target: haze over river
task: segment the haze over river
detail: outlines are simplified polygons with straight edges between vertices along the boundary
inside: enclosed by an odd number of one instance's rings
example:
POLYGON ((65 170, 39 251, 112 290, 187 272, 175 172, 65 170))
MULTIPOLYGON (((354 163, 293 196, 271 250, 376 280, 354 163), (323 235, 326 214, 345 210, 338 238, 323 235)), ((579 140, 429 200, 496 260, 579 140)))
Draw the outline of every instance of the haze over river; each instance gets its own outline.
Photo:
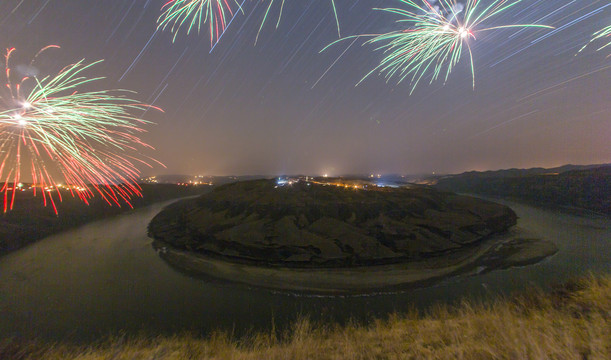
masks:
POLYGON ((511 232, 553 241, 560 248, 557 254, 535 265, 453 277, 429 287, 390 293, 379 293, 356 296, 309 296, 259 289, 235 284, 191 278, 169 267, 152 248, 146 229, 151 218, 170 202, 161 203, 123 215, 99 221, 49 237, 16 252, 0 258, 0 338, 19 336, 52 339, 92 340, 104 335, 142 331, 153 334, 165 334, 188 330, 206 333, 217 328, 240 334, 250 330, 266 330, 272 327, 282 328, 301 315, 310 315, 315 319, 330 319, 341 322, 351 318, 363 320, 397 311, 406 311, 413 307, 423 308, 435 302, 451 302, 466 296, 478 298, 522 289, 533 284, 545 287, 589 272, 609 272, 611 268, 611 218, 574 216, 507 201, 497 201, 512 207, 519 217, 518 224, 511 232))

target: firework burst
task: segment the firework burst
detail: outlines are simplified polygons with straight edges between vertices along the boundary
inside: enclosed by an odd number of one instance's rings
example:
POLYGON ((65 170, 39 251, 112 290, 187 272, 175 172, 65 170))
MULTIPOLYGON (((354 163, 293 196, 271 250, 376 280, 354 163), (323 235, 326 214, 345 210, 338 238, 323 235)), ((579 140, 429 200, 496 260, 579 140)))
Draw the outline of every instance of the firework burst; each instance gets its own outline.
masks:
POLYGON ((533 27, 552 28, 548 26, 532 24, 516 24, 488 27, 480 27, 485 22, 521 2, 521 0, 495 0, 486 2, 475 0, 467 0, 464 5, 453 0, 439 0, 435 6, 429 1, 396 0, 407 6, 404 8, 392 8, 374 9, 402 16, 397 22, 412 24, 409 28, 382 34, 350 36, 336 41, 325 47, 322 51, 341 40, 363 36, 372 38, 364 43, 379 45, 375 50, 383 50, 385 56, 379 64, 362 78, 359 83, 374 73, 384 73, 388 83, 394 77, 399 83, 408 79, 411 85, 410 95, 425 75, 431 74, 430 84, 441 76, 445 82, 465 50, 469 55, 473 86, 475 86, 475 75, 473 57, 469 41, 476 39, 476 34, 496 29, 533 27))
POLYGON ((27 67, 21 67, 22 75, 11 67, 11 59, 14 49, 7 50, 5 66, 6 85, 0 95, 0 190, 3 195, 5 212, 13 207, 23 170, 29 168, 35 194, 41 192, 44 204, 51 203, 57 214, 56 199, 61 200, 61 193, 57 187, 55 179, 60 179, 71 192, 85 202, 96 194, 110 204, 120 205, 122 201, 131 206, 129 199, 134 196, 141 196, 140 189, 136 182, 139 172, 136 165, 149 163, 152 159, 141 159, 138 153, 138 147, 151 148, 137 136, 144 131, 139 125, 149 123, 130 114, 135 111, 144 111, 150 107, 129 98, 126 90, 76 91, 80 88, 103 78, 87 78, 81 74, 102 61, 87 64, 81 61, 63 68, 57 75, 38 78, 34 67, 36 58, 43 52, 56 46, 49 46, 42 49, 27 67))
POLYGON ((170 0, 163 6, 161 15, 158 19, 158 29, 164 30, 168 28, 174 34, 173 41, 175 40, 181 28, 185 27, 188 35, 193 29, 197 29, 198 33, 201 31, 202 24, 207 24, 210 35, 210 39, 211 45, 218 40, 228 25, 228 21, 240 6, 235 0, 170 0))
MULTIPOLYGON (((201 31, 202 25, 207 24, 210 36, 211 47, 218 41, 231 21, 232 17, 235 16, 237 11, 241 9, 246 0, 244 0, 240 3, 236 0, 169 0, 162 8, 162 13, 157 22, 157 29, 165 30, 168 29, 174 34, 173 42, 182 28, 186 28, 187 35, 196 28, 199 34, 201 31)), ((264 26, 269 20, 271 11, 274 6, 279 4, 279 14, 276 23, 276 29, 279 25, 284 11, 285 0, 258 0, 263 2, 268 1, 266 9, 255 39, 256 43, 264 26)), ((335 0, 330 0, 337 27, 338 34, 341 38, 339 20, 335 3, 335 0)))

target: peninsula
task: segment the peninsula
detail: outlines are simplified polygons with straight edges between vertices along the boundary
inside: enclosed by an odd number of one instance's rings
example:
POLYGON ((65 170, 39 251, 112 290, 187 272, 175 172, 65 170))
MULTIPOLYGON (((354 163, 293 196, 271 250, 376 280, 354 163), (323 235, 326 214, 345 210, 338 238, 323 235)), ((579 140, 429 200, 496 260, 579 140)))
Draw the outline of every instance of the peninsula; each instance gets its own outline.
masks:
POLYGON ((504 236, 518 219, 509 207, 487 201, 421 186, 394 188, 335 186, 312 181, 280 182, 274 180, 255 180, 224 185, 195 199, 184 200, 167 207, 149 223, 149 233, 162 257, 173 266, 190 274, 246 283, 251 285, 299 291, 330 292, 355 292, 413 284, 480 269, 532 263, 556 252, 552 243, 504 236))

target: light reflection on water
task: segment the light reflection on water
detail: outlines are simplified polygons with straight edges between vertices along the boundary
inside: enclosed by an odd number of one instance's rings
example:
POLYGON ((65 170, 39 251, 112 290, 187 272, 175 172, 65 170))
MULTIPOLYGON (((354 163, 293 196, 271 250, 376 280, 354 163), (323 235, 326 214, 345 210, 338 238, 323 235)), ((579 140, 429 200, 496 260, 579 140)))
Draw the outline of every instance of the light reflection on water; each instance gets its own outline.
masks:
POLYGON ((480 298, 522 289, 529 285, 547 286, 590 271, 601 272, 611 270, 611 219, 579 217, 543 210, 520 204, 504 202, 515 210, 519 217, 518 228, 556 243, 560 250, 556 255, 535 265, 447 279, 431 287, 390 293, 381 292, 356 296, 314 296, 255 289, 244 286, 190 278, 172 269, 156 255, 146 234, 146 227, 151 218, 169 203, 159 204, 125 215, 103 220, 53 236, 0 259, 0 337, 19 336, 61 339, 89 340, 121 331, 143 331, 156 334, 190 330, 204 333, 214 329, 223 329, 238 334, 251 330, 266 330, 274 326, 281 329, 301 315, 341 322, 351 319, 366 320, 393 312, 425 307, 436 302, 454 302, 465 296, 480 298))

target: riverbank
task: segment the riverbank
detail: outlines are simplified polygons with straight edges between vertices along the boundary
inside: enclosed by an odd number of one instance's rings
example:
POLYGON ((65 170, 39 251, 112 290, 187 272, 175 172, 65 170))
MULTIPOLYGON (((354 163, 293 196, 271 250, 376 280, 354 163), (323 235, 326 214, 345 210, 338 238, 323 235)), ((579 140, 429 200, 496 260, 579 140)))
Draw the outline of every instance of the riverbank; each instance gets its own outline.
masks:
POLYGON ((517 295, 495 299, 482 303, 463 301, 458 306, 439 305, 420 313, 415 311, 405 314, 398 314, 364 323, 353 323, 343 326, 332 324, 316 323, 304 318, 294 323, 292 329, 285 332, 254 333, 237 339, 226 333, 216 332, 204 338, 189 334, 160 337, 148 337, 133 335, 123 335, 88 345, 20 341, 13 339, 0 340, 0 358, 27 360, 32 359, 187 359, 344 359, 411 358, 446 359, 451 358, 488 359, 492 358, 505 359, 549 358, 560 359, 609 359, 611 355, 611 274, 590 276, 555 287, 547 293, 537 289, 528 289, 517 295))
POLYGON ((120 207, 116 205, 111 206, 98 196, 89 200, 90 204, 85 204, 77 198, 73 197, 67 191, 63 196, 63 201, 57 203, 58 214, 56 214, 51 206, 43 206, 41 196, 36 197, 31 194, 19 194, 20 198, 16 202, 14 209, 0 216, 0 256, 7 254, 46 237, 90 222, 122 214, 163 201, 201 194, 210 190, 210 187, 183 186, 167 184, 141 184, 142 197, 133 198, 130 205, 123 203, 120 207))
POLYGON ((454 304, 466 298, 478 301, 502 294, 508 294, 532 285, 548 290, 551 284, 563 282, 590 272, 607 273, 611 267, 611 222, 603 219, 593 219, 562 215, 515 203, 508 203, 520 217, 516 229, 520 237, 552 240, 560 249, 557 254, 531 266, 520 266, 500 271, 480 272, 478 268, 471 274, 453 276, 432 286, 393 292, 377 292, 364 296, 313 296, 273 291, 220 281, 203 280, 185 276, 169 266, 154 250, 146 232, 146 226, 154 216, 172 201, 168 201, 122 215, 94 222, 50 237, 0 259, 0 338, 11 337, 49 341, 92 343, 111 334, 145 334, 170 336, 187 331, 203 336, 222 330, 241 337, 252 331, 268 333, 273 325, 282 331, 288 328, 302 315, 307 314, 311 320, 345 324, 351 321, 365 322, 375 318, 385 318, 396 311, 425 310, 435 303, 454 304))
POLYGON ((558 249, 554 244, 513 230, 518 217, 510 207, 485 200, 434 190, 428 187, 412 186, 395 189, 380 188, 358 189, 312 183, 305 180, 281 187, 273 180, 257 180, 221 186, 202 196, 172 204, 155 216, 148 226, 149 236, 155 240, 153 245, 161 257, 175 269, 196 277, 241 283, 250 286, 293 292, 338 295, 401 290, 417 286, 427 286, 454 275, 474 273, 535 263, 556 253, 558 249))
POLYGON ((396 264, 342 268, 299 268, 259 266, 246 263, 234 262, 174 248, 169 244, 154 240, 153 245, 164 260, 174 268, 186 274, 211 280, 219 280, 284 291, 334 295, 368 293, 378 291, 394 291, 416 286, 429 286, 448 277, 462 274, 488 272, 493 270, 533 264, 555 254, 559 250, 552 242, 539 239, 528 239, 498 235, 476 245, 467 247, 442 257, 431 258, 423 261, 414 261, 396 264))
POLYGON ((512 200, 556 211, 583 216, 600 216, 611 217, 611 199, 608 195, 611 191, 611 165, 592 166, 586 169, 574 169, 570 165, 554 169, 517 169, 481 172, 470 172, 442 177, 436 180, 435 188, 462 193, 477 194, 488 197, 512 200))

